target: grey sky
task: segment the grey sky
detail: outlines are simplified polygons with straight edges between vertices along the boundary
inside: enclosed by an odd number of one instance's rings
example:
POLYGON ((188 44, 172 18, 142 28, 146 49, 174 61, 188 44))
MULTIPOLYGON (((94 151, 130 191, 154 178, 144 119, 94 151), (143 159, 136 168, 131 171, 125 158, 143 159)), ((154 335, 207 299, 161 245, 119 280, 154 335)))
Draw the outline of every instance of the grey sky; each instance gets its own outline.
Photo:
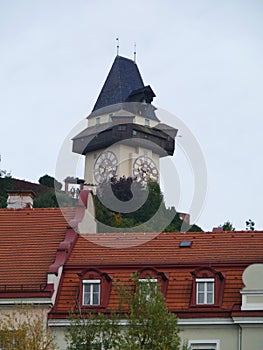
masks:
MULTIPOLYGON (((245 229, 245 219, 255 219, 257 229, 263 229, 262 201, 263 195, 262 135, 263 47, 263 1, 224 0, 148 1, 115 1, 19 0, 7 1, 1 0, 0 5, 0 41, 1 45, 0 66, 0 102, 1 120, 0 139, 1 167, 10 171, 14 177, 36 181, 46 173, 54 176, 57 156, 63 141, 72 128, 90 112, 116 55, 115 39, 118 35, 120 39, 120 55, 132 58, 134 40, 137 44, 137 62, 145 83, 151 85, 157 96, 153 103, 180 118, 194 134, 199 143, 206 161, 208 176, 208 192, 204 210, 197 223, 206 230, 229 220, 239 229, 245 229)), ((191 174, 182 175, 182 192, 192 189, 191 174)), ((174 157, 180 175, 186 168, 179 151, 174 157)), ((179 209, 187 212, 189 196, 183 194, 179 209)), ((172 206, 173 198, 167 194, 167 203, 172 206)))

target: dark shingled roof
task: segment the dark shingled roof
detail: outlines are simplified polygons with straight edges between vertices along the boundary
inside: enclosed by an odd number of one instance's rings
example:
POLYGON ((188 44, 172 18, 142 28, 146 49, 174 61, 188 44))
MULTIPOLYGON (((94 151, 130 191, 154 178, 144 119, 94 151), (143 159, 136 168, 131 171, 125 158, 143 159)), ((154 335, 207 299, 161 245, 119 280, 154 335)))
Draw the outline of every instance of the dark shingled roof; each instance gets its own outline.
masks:
MULTIPOLYGON (((148 91, 151 87, 145 87, 143 81, 138 68, 135 62, 131 60, 121 56, 117 56, 115 59, 110 71, 108 75, 93 109, 93 111, 111 105, 124 102, 126 101, 130 94, 136 90, 140 90, 144 91, 146 89, 148 91)), ((155 96, 151 89, 152 95, 155 96)))

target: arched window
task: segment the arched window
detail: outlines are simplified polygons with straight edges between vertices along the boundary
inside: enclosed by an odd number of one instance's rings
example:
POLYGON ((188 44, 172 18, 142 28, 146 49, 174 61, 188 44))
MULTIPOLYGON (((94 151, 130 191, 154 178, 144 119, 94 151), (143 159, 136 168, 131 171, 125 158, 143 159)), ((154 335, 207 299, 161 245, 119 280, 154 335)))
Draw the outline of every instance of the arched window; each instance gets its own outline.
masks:
POLYGON ((82 307, 93 308, 106 308, 108 304, 109 300, 112 282, 112 278, 106 273, 101 272, 99 269, 86 269, 82 271, 79 275, 80 281, 80 304, 82 307))
POLYGON ((210 267, 201 267, 192 272, 193 281, 192 290, 191 301, 190 305, 193 306, 200 306, 198 307, 207 306, 205 307, 211 306, 220 307, 222 303, 223 298, 225 277, 223 273, 217 271, 210 267))
POLYGON ((139 271, 139 281, 144 282, 149 281, 147 282, 155 283, 159 283, 161 292, 162 292, 164 296, 166 296, 168 284, 169 280, 167 275, 165 273, 157 271, 155 268, 148 267, 150 268, 144 268, 139 271))

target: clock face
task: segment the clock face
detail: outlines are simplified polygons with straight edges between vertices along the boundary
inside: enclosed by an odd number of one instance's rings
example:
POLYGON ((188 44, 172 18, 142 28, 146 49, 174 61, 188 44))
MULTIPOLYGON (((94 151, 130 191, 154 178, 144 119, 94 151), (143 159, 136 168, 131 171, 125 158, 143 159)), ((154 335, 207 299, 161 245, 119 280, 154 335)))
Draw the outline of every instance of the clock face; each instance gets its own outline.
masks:
POLYGON ((115 175, 116 175, 117 168, 117 164, 118 162, 117 157, 113 152, 109 151, 104 151, 106 152, 101 153, 96 160, 94 166, 94 177, 96 182, 100 184, 106 181, 115 175))
POLYGON ((133 174, 138 180, 142 181, 147 182, 151 180, 154 181, 158 181, 158 179, 159 173, 156 165, 153 160, 149 157, 144 155, 139 157, 134 161, 133 170, 133 174))

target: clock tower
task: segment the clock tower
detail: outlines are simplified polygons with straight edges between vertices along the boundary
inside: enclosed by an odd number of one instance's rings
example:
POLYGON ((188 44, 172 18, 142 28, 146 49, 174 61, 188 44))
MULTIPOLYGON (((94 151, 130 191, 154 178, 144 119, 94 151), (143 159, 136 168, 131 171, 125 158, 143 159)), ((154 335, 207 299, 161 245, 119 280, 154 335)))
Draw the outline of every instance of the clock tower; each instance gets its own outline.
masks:
POLYGON ((95 186, 106 181, 112 177, 132 177, 145 183, 150 180, 160 182, 160 168, 159 161, 161 157, 173 155, 177 130, 161 122, 156 115, 156 108, 151 104, 155 95, 150 85, 145 86, 138 68, 135 62, 122 56, 117 55, 91 113, 87 118, 88 122, 87 128, 73 138, 73 152, 85 155, 85 172, 84 176, 85 182, 88 186, 95 186))

